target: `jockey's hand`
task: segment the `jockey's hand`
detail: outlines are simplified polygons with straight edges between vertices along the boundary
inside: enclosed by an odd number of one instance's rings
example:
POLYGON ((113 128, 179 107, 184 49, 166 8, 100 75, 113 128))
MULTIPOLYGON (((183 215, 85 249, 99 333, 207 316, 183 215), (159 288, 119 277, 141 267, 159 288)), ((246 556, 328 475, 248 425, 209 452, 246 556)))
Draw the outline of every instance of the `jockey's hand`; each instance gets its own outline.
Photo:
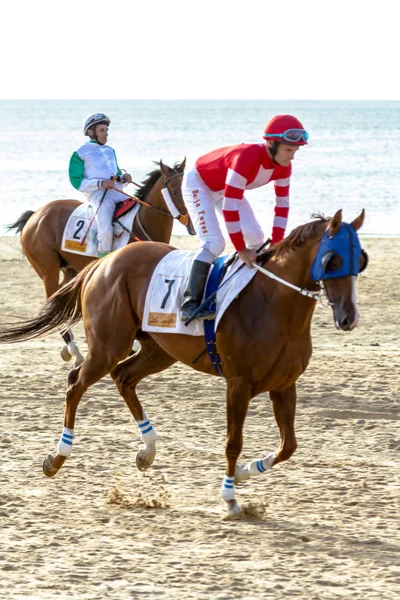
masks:
POLYGON ((132 182, 132 178, 130 174, 126 173, 125 172, 122 178, 122 181, 127 183, 131 183, 132 182))
POLYGON ((242 249, 244 250, 238 251, 238 255, 241 260, 249 267, 252 267, 253 265, 252 263, 256 262, 257 254, 255 250, 256 249, 247 248, 242 249))
POLYGON ((109 179, 103 179, 101 183, 101 188, 104 189, 109 189, 114 187, 115 186, 115 182, 113 180, 109 179))

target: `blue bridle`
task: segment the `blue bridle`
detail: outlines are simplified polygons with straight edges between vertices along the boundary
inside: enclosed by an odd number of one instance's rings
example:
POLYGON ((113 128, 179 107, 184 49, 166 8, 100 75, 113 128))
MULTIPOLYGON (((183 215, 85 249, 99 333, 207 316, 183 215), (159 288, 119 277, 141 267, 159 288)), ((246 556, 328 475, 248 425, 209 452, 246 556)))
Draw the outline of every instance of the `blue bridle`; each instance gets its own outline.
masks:
POLYGON ((317 255, 311 267, 311 276, 314 281, 318 281, 348 276, 357 276, 360 271, 359 263, 361 254, 365 256, 365 262, 361 269, 364 270, 367 264, 367 256, 365 252, 361 247, 358 234, 350 224, 342 223, 340 229, 332 238, 328 234, 329 228, 325 233, 321 241, 317 255), (339 268, 334 270, 328 268, 329 263, 335 254, 340 256, 342 264, 339 268))

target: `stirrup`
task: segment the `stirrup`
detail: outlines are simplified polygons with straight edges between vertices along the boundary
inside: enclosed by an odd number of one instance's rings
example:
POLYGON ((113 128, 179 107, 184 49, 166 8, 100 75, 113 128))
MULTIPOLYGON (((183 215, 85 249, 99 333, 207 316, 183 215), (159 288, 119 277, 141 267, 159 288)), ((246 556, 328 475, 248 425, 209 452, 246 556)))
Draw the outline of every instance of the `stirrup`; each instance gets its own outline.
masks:
POLYGON ((204 320, 208 320, 215 319, 216 315, 216 314, 215 310, 205 309, 207 308, 202 308, 202 310, 196 315, 195 319, 204 320))
MULTIPOLYGON (((194 320, 208 320, 215 319, 216 314, 215 311, 210 310, 203 308, 194 318, 194 320)), ((191 318, 193 314, 199 307, 191 307, 189 308, 182 308, 180 314, 181 321, 185 322, 191 318)))

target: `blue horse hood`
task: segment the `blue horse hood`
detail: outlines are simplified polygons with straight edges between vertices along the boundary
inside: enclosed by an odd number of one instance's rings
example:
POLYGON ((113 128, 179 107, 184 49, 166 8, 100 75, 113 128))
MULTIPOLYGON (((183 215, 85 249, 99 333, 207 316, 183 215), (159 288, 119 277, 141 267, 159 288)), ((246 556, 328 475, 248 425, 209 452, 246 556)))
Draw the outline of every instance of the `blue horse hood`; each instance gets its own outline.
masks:
POLYGON ((328 229, 325 233, 321 241, 318 253, 311 267, 311 276, 314 281, 318 281, 323 280, 347 276, 357 276, 359 273, 359 261, 362 251, 358 235, 354 228, 349 224, 343 222, 338 232, 332 237, 328 236, 328 229), (339 255, 343 262, 342 266, 337 270, 326 271, 326 263, 324 266, 324 258, 329 259, 335 254, 339 255))

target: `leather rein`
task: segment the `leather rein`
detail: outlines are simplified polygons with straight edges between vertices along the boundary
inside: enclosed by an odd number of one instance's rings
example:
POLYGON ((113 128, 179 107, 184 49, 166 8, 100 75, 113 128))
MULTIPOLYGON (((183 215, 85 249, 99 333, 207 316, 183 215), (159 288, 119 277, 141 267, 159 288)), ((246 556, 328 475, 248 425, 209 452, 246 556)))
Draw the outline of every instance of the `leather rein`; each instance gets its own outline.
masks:
MULTIPOLYGON (((151 208, 161 213, 166 216, 173 218, 170 212, 157 207, 143 200, 141 200, 134 196, 132 196, 123 191, 116 188, 112 188, 135 201, 149 208, 151 208)), ((164 176, 164 187, 168 188, 168 183, 172 180, 178 177, 183 177, 183 173, 179 173, 177 170, 171 176, 167 177, 164 176)), ((141 230, 143 237, 148 241, 152 241, 145 230, 140 220, 139 211, 136 217, 137 224, 141 230)), ((142 241, 138 237, 133 234, 133 230, 129 231, 123 226, 121 222, 117 220, 120 225, 130 234, 132 239, 136 241, 142 241)), ((178 220, 186 226, 188 219, 188 214, 184 215, 179 215, 178 220)), ((133 181, 131 182, 138 187, 143 187, 140 185, 133 181)))

